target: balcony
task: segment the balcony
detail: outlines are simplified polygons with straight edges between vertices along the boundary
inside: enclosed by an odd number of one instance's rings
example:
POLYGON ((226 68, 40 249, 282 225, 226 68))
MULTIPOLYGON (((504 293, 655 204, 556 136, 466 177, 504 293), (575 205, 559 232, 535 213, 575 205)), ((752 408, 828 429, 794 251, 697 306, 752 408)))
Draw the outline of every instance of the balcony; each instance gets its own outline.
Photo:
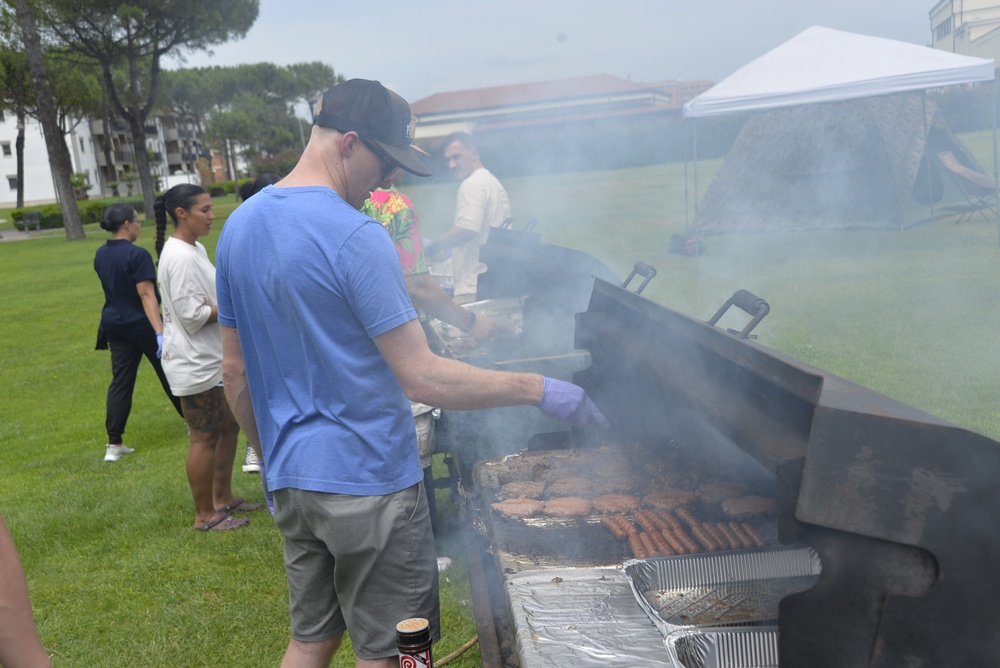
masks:
MULTIPOLYGON (((117 150, 111 152, 112 166, 133 165, 135 161, 135 156, 133 150, 117 150)), ((103 150, 97 151, 97 162, 100 167, 107 167, 108 165, 105 159, 105 154, 103 150)))

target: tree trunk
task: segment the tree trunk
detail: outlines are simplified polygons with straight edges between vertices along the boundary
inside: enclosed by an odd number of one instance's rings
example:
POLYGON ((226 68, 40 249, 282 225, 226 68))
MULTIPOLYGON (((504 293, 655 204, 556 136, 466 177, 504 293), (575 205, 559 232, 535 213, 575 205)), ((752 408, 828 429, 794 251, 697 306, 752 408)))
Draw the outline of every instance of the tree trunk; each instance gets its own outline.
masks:
POLYGON ((146 220, 154 220, 155 186, 152 179, 148 152, 146 147, 144 124, 138 113, 130 116, 129 123, 134 146, 137 167, 144 204, 146 220))
POLYGON ((113 197, 119 197, 119 179, 116 165, 112 159, 111 145, 112 141, 111 136, 111 124, 109 120, 110 113, 104 112, 102 119, 103 131, 102 146, 107 172, 112 176, 107 180, 116 184, 111 188, 113 197))
POLYGON ((58 123, 56 103, 43 60, 39 36, 32 13, 29 0, 16 0, 16 13, 28 60, 32 87, 37 103, 39 118, 41 122, 57 193, 61 207, 66 237, 69 240, 86 238, 71 182, 72 164, 68 148, 58 123))
POLYGON ((17 128, 18 132, 15 144, 16 156, 16 171, 17 177, 16 208, 24 208, 24 156, 25 134, 25 126, 26 114, 23 107, 18 107, 17 112, 17 128))

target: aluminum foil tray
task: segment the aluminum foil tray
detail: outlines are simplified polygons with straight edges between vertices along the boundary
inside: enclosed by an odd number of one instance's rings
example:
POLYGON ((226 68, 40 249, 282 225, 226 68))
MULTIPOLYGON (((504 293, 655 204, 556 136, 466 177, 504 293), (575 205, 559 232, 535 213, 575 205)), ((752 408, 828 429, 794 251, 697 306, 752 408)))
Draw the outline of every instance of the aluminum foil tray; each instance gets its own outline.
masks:
POLYGON ((663 637, 636 602, 627 576, 615 567, 605 568, 569 568, 533 570, 506 576, 504 584, 515 634, 516 649, 522 668, 608 668, 669 668, 673 665, 667 654, 663 637))
POLYGON ((710 628, 680 631, 670 634, 665 640, 668 655, 674 668, 778 668, 778 628, 774 626, 763 627, 727 628, 710 628))
POLYGON ((761 624, 778 618, 778 604, 783 597, 811 588, 816 582, 821 571, 819 556, 808 546, 777 546, 747 550, 627 561, 622 569, 629 578, 636 599, 665 637, 681 629, 711 626, 761 624))

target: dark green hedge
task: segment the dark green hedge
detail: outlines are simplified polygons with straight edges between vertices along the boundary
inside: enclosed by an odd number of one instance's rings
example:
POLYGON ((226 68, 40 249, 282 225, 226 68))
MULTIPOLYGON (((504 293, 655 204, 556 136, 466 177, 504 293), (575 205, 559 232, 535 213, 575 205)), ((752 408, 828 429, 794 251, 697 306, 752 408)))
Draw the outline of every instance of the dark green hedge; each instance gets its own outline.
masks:
MULTIPOLYGON (((98 200, 77 202, 83 224, 89 224, 99 222, 108 206, 118 203, 128 203, 141 212, 144 207, 143 198, 113 198, 98 200)), ((51 229, 60 228, 64 226, 60 204, 48 204, 46 205, 26 207, 12 210, 11 217, 16 230, 24 230, 22 221, 24 213, 28 211, 37 211, 41 213, 40 225, 42 229, 51 229)))

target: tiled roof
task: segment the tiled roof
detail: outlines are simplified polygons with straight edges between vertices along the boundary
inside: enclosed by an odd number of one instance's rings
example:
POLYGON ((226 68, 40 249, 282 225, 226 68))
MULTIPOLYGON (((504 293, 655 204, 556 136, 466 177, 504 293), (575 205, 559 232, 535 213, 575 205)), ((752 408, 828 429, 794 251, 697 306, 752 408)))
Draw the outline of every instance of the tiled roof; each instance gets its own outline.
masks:
POLYGON ((493 108, 528 103, 550 101, 607 94, 617 94, 658 88, 680 82, 659 82, 655 84, 634 83, 611 75, 594 75, 576 78, 439 93, 417 100, 411 104, 411 112, 417 116, 429 114, 493 108))

